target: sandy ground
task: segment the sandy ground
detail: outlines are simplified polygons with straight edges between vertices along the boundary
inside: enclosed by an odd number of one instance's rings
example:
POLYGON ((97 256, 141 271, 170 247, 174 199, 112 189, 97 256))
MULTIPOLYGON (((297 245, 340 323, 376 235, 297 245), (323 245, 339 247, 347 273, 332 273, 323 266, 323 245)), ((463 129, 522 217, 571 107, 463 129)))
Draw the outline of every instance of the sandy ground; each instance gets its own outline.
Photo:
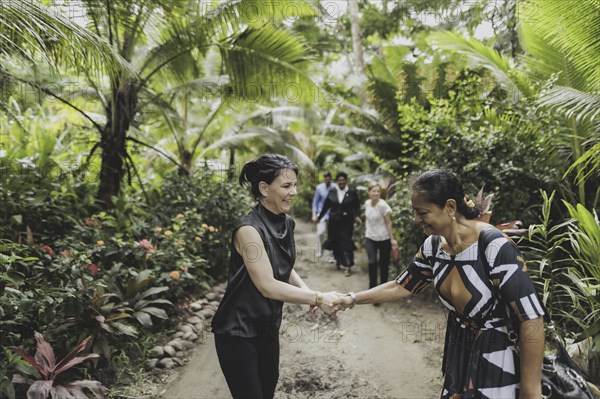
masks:
MULTIPOLYGON (((339 313, 335 320, 323 315, 307 315, 308 306, 285 304, 281 332, 281 356, 280 377, 276 395, 276 399, 326 398, 438 398, 441 387, 440 368, 444 342, 445 316, 438 301, 430 298, 414 297, 398 303, 383 304, 377 307, 372 305, 359 305, 354 309, 339 313)), ((169 382, 159 390, 159 397, 166 399, 206 399, 231 398, 217 361, 212 334, 205 332, 202 343, 194 350, 187 364, 172 375, 169 382)), ((357 251, 357 264, 351 277, 346 277, 331 264, 321 262, 315 258, 316 238, 313 225, 298 222, 296 229, 298 252, 296 269, 311 288, 324 291, 333 290, 341 292, 357 291, 369 288, 364 251, 357 251)), ((389 275, 395 277, 395 269, 389 275)))

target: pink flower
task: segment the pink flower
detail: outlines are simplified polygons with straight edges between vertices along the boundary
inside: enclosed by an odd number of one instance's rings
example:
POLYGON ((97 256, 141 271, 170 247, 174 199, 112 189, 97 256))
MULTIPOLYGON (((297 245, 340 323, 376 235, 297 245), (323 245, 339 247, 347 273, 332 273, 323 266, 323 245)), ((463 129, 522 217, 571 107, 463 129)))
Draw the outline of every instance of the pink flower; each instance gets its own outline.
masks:
POLYGON ((154 249, 150 241, 146 239, 143 239, 138 242, 138 245, 146 251, 146 253, 151 253, 154 249))
POLYGON ((96 277, 99 271, 99 268, 97 264, 94 263, 90 263, 86 265, 87 270, 91 273, 93 277, 96 277))
POLYGON ((46 245, 40 247, 40 250, 47 252, 51 257, 55 256, 55 252, 54 251, 50 246, 46 245))

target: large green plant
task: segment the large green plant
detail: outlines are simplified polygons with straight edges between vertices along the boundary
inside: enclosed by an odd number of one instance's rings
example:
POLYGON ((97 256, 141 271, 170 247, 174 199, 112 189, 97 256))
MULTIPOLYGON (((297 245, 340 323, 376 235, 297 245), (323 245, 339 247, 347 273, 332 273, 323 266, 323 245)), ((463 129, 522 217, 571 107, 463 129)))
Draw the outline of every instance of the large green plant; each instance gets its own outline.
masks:
POLYGON ((568 335, 578 341, 588 338, 592 340, 589 356, 591 376, 600 376, 599 362, 600 354, 600 294, 600 221, 596 212, 591 212, 580 204, 574 206, 563 201, 570 215, 569 219, 560 223, 553 223, 550 211, 554 197, 554 192, 550 196, 542 192, 544 201, 540 223, 530 226, 526 252, 530 272, 538 286, 547 309, 563 335, 568 335))
POLYGON ((496 83, 511 93, 514 100, 524 97, 541 105, 541 113, 545 108, 553 111, 558 110, 555 116, 564 127, 558 131, 542 131, 554 145, 546 148, 545 155, 560 153, 571 163, 560 168, 560 173, 569 177, 571 186, 561 191, 561 195, 570 202, 580 202, 595 209, 600 198, 598 180, 597 163, 587 161, 592 153, 596 155, 599 125, 597 119, 600 102, 598 92, 600 85, 598 74, 600 45, 597 39, 600 23, 600 6, 596 0, 587 0, 575 3, 558 0, 534 0, 529 3, 535 14, 523 13, 520 17, 519 39, 526 53, 513 60, 474 39, 467 39, 453 32, 438 32, 431 35, 429 39, 432 44, 447 50, 464 54, 472 65, 484 67, 492 73, 496 83), (574 187, 576 192, 576 198, 571 195, 574 187), (567 175, 573 171, 573 177, 567 175))
POLYGON ((0 160, 0 184, 2 188, 0 199, 3 208, 0 214, 0 238, 21 242, 31 241, 45 243, 53 241, 65 235, 93 203, 93 186, 76 177, 78 170, 60 172, 61 169, 52 167, 48 170, 40 169, 28 158, 15 159, 3 156, 0 160))

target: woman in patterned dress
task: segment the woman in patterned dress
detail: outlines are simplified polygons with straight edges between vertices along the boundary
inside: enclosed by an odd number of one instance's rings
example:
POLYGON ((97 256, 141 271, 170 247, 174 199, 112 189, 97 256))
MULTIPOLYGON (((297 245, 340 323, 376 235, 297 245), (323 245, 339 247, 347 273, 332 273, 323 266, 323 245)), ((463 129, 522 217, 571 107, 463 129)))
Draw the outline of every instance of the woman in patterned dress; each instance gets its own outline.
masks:
POLYGON ((541 370, 544 347, 543 311, 518 249, 514 243, 491 225, 477 220, 479 212, 472 200, 465 196, 462 185, 453 173, 442 170, 432 170, 422 174, 413 183, 411 200, 416 222, 422 226, 428 237, 406 269, 397 279, 362 292, 348 294, 337 302, 344 308, 352 308, 356 304, 378 303, 396 301, 419 291, 432 281, 441 301, 449 310, 443 365, 444 383, 441 398, 447 399, 486 398, 541 398, 541 370), (519 338, 517 342, 508 335, 506 319, 508 307, 514 318, 519 338))

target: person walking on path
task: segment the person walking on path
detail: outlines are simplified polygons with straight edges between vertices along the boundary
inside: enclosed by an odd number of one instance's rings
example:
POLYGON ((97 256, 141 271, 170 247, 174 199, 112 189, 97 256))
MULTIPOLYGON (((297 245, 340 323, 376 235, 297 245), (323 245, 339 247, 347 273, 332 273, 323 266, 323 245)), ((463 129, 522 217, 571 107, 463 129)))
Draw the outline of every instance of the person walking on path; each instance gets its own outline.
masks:
POLYGON ((431 170, 420 175, 413 184, 411 200, 416 222, 422 226, 428 237, 406 269, 397 279, 358 293, 349 293, 334 303, 350 309, 356 304, 377 303, 395 301, 419 292, 432 281, 441 301, 449 310, 443 360, 444 385, 441 394, 442 399, 467 398, 541 398, 541 374, 544 351, 544 312, 517 246, 498 229, 477 219, 480 213, 472 200, 466 197, 462 185, 455 175, 445 170, 431 170), (513 317, 520 337, 516 340, 507 331, 507 308, 513 317))
POLYGON ((398 243, 394 238, 393 233, 391 216, 392 210, 385 200, 381 199, 381 188, 378 182, 370 182, 368 185, 368 192, 369 198, 365 203, 365 224, 366 228, 365 237, 365 243, 368 259, 369 281, 369 289, 378 285, 378 270, 381 284, 387 282, 390 260, 390 254, 392 246, 397 247, 398 243))
POLYGON ((317 218, 318 223, 325 215, 329 210, 328 237, 324 245, 325 249, 333 250, 336 266, 345 268, 345 275, 350 277, 352 265, 354 267, 354 251, 356 248, 352 239, 354 229, 354 225, 360 226, 363 222, 360 218, 360 201, 355 190, 350 188, 347 183, 348 175, 343 172, 339 172, 336 177, 337 187, 332 188, 329 193, 317 218))
MULTIPOLYGON (((336 185, 332 183, 332 176, 329 171, 325 171, 323 175, 323 183, 317 184, 312 204, 312 221, 315 222, 323 207, 324 202, 328 195, 331 188, 332 188, 336 185)), ((316 228, 319 242, 318 257, 324 260, 329 259, 332 263, 336 261, 331 256, 327 257, 324 254, 323 245, 327 236, 327 226, 329 215, 328 211, 323 218, 318 222, 316 228)))
POLYGON ((295 222, 287 214, 296 195, 298 167, 284 156, 268 154, 246 163, 242 169, 239 181, 242 186, 250 185, 252 195, 258 202, 233 230, 227 289, 212 322, 212 331, 215 335, 215 346, 220 365, 233 398, 273 398, 279 375, 279 331, 282 319, 283 302, 311 305, 312 312, 318 307, 329 315, 335 313, 332 303, 338 296, 334 293, 322 293, 311 290, 294 269, 296 254, 294 235, 295 222))

